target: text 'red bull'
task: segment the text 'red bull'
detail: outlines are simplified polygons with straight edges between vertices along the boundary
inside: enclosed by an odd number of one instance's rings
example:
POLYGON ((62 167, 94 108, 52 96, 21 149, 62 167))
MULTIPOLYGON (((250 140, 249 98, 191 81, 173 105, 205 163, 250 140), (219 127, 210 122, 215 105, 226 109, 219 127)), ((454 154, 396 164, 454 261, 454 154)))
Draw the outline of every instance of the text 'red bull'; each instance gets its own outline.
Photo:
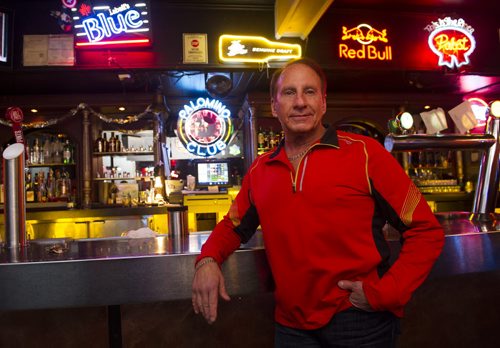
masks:
POLYGON ((392 50, 391 46, 387 46, 382 50, 377 49, 374 45, 364 45, 359 49, 354 49, 350 48, 345 44, 339 44, 339 58, 358 59, 379 60, 383 61, 392 60, 392 50))
POLYGON ((355 41, 362 45, 360 46, 351 46, 346 43, 342 43, 338 45, 339 58, 352 59, 362 59, 386 61, 392 60, 392 46, 380 44, 375 45, 374 42, 388 43, 387 33, 387 29, 378 30, 367 24, 360 24, 352 29, 349 29, 343 25, 341 41, 355 41))

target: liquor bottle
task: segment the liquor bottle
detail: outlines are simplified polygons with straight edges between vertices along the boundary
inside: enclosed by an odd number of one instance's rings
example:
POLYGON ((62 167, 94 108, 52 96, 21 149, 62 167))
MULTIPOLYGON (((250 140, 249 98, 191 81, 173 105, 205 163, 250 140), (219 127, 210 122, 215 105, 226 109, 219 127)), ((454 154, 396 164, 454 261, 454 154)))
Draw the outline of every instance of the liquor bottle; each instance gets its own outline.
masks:
POLYGON ((32 176, 31 171, 28 171, 25 175, 25 179, 26 197, 26 201, 29 202, 34 202, 35 200, 34 189, 33 191, 32 176))
POLYGON ((35 137, 34 144, 31 150, 32 150, 31 163, 34 164, 40 164, 40 152, 39 139, 35 137))
POLYGON ((115 141, 115 151, 117 152, 121 152, 121 148, 122 146, 120 138, 116 134, 115 141))
POLYGON ((39 180, 37 196, 37 201, 43 203, 47 201, 47 191, 45 181, 45 176, 43 170, 38 177, 39 180))
POLYGON ((56 169, 55 171, 54 178, 54 199, 57 200, 59 199, 60 195, 60 190, 59 183, 60 185, 61 174, 60 169, 56 169))
POLYGON ((94 147, 94 152, 103 152, 103 139, 100 134, 99 137, 95 140, 94 147))
POLYGON ((271 127, 268 133, 269 142, 268 140, 269 145, 269 148, 274 148, 275 146, 275 134, 271 127))
POLYGON ((258 141, 258 148, 262 150, 263 148, 264 150, 265 137, 264 133, 262 129, 263 128, 259 128, 257 139, 258 141))
POLYGON ((109 152, 116 152, 116 142, 114 134, 114 132, 111 132, 111 135, 109 141, 109 149, 108 147, 109 152))
POLYGON ((33 185, 34 197, 34 201, 37 202, 38 202, 39 182, 39 174, 37 173, 35 173, 35 176, 33 180, 33 185))
MULTIPOLYGON (((25 151, 26 157, 26 165, 28 166, 32 164, 31 159, 31 147, 30 147, 28 142, 26 142, 25 151)), ((2 147, 1 153, 3 153, 3 149, 2 147)))
POLYGON ((52 168, 49 169, 49 170, 46 187, 47 189, 47 199, 49 202, 53 202, 55 199, 55 183, 54 172, 52 168))
POLYGON ((109 145, 108 147, 109 143, 108 142, 106 133, 103 133, 102 144, 103 153, 104 152, 109 152, 109 145))
POLYGON ((47 137, 44 142, 43 149, 43 153, 44 163, 52 163, 51 145, 50 142, 49 138, 47 137))
POLYGON ((66 139, 63 148, 63 162, 64 164, 68 164, 72 163, 72 151, 71 146, 69 142, 69 139, 66 139))
POLYGON ((68 200, 69 190, 67 174, 64 170, 61 175, 56 181, 57 190, 58 194, 57 198, 62 201, 66 201, 68 200))
POLYGON ((53 162, 56 163, 62 163, 62 148, 61 143, 59 140, 59 138, 55 138, 57 139, 53 142, 52 143, 52 150, 53 162))

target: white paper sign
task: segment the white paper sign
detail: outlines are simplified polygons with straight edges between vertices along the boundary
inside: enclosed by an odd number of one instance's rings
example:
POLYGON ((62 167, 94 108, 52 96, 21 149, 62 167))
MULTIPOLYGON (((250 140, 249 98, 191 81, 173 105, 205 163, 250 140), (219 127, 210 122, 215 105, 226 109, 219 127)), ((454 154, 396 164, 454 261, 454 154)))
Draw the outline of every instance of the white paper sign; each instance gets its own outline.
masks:
POLYGON ((183 64, 192 64, 196 63, 201 64, 208 64, 207 36, 207 34, 187 33, 183 33, 183 64))
POLYGON ((23 66, 73 66, 75 62, 74 53, 74 37, 70 34, 62 34, 60 35, 24 35, 23 50, 23 66))
POLYGON ((74 51, 74 35, 49 35, 48 58, 48 65, 69 66, 73 66, 75 62, 74 51))
POLYGON ((465 134, 468 131, 476 126, 478 122, 475 116, 469 101, 465 101, 452 109, 448 111, 457 128, 461 134, 465 134))
POLYGON ((426 127, 426 134, 435 134, 443 130, 447 129, 447 125, 446 118, 443 108, 438 108, 427 112, 420 113, 422 119, 426 127))
POLYGON ((49 35, 24 35, 23 48, 23 66, 41 66, 48 65, 48 45, 49 35))

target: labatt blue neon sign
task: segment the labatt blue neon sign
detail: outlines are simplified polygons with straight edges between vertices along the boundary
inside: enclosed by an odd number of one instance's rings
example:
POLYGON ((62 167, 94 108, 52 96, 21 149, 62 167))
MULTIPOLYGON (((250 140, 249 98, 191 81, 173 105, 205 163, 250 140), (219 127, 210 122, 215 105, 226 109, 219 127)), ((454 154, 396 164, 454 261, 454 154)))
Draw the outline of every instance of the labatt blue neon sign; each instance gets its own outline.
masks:
POLYGON ((83 3, 78 10, 81 15, 76 22, 75 28, 77 39, 75 40, 77 47, 122 45, 149 45, 151 40, 148 35, 149 31, 149 24, 147 7, 146 3, 137 3, 132 6, 127 3, 123 3, 114 7, 108 5, 91 7, 83 3))
POLYGON ((189 104, 184 105, 177 115, 179 115, 177 129, 179 138, 187 150, 189 152, 197 156, 206 157, 213 156, 222 151, 226 148, 233 130, 230 110, 221 102, 215 99, 203 98, 200 97, 194 101, 190 101, 189 104))

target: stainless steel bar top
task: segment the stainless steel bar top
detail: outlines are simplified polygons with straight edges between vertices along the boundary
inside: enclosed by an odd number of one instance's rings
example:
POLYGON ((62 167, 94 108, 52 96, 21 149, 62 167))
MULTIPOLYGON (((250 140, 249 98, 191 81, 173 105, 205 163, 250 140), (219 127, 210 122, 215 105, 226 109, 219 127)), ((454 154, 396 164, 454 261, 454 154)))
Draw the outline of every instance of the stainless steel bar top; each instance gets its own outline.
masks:
MULTIPOLYGON (((187 238, 177 240, 164 235, 150 238, 134 238, 120 237, 93 239, 52 239, 31 241, 27 249, 1 249, 0 254, 0 310, 13 310, 114 305, 130 303, 139 303, 185 299, 191 297, 191 283, 194 272, 194 261, 209 233, 193 233, 187 238)), ((257 233, 253 238, 225 262, 223 269, 227 282, 228 291, 234 294, 255 293, 269 291, 272 287, 272 279, 262 245, 261 234, 257 233)))
MULTIPOLYGON (((113 305, 187 299, 191 297, 191 285, 194 269, 194 261, 209 233, 193 233, 187 238, 178 240, 162 235, 151 238, 138 239, 123 237, 72 240, 68 239, 40 240, 32 241, 27 249, 3 249, 0 253, 0 310, 10 310, 113 305)), ((500 236, 498 223, 480 224, 468 220, 467 215, 442 214, 438 216, 447 234, 445 247, 430 276, 439 277, 478 272, 491 272, 500 273, 500 236)), ((233 295, 240 295, 271 291, 273 286, 271 273, 268 266, 262 239, 262 235, 259 231, 249 243, 245 244, 224 263, 223 268, 228 292, 233 295)), ((395 256, 399 251, 399 236, 390 235, 389 242, 395 256)))
MULTIPOLYGON (((40 202, 40 210, 32 210, 27 212, 27 220, 50 220, 66 218, 81 218, 104 217, 127 216, 148 215, 163 214, 167 214, 169 208, 173 207, 175 208, 181 206, 177 204, 168 204, 161 206, 153 206, 117 207, 109 207, 86 209, 73 209, 53 210, 55 209, 48 210, 44 209, 40 202)), ((0 212, 3 212, 3 205, 0 204, 0 212)), ((3 214, 0 214, 0 221, 3 221, 3 214)))

